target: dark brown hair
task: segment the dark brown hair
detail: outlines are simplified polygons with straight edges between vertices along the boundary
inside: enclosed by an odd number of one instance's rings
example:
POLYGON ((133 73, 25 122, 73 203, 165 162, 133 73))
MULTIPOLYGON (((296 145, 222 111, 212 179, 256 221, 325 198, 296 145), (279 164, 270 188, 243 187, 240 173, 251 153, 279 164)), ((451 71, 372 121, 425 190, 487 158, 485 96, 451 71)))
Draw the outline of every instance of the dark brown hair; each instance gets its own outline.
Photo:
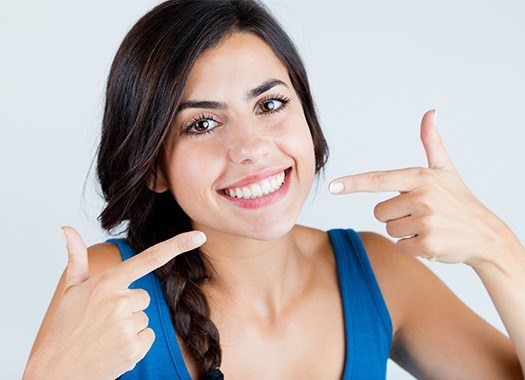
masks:
MULTIPOLYGON (((293 86, 300 99, 314 143, 315 171, 318 175, 328 159, 328 147, 320 127, 311 95, 306 71, 294 44, 264 5, 255 0, 172 0, 160 4, 138 20, 125 37, 116 54, 108 78, 100 144, 97 153, 97 174, 106 204, 98 218, 103 228, 114 234, 116 229, 127 223, 123 230, 131 246, 138 252, 183 232, 192 230, 191 221, 177 203, 169 190, 157 194, 148 188, 148 180, 157 181, 156 172, 161 161, 164 140, 179 103, 189 74, 197 58, 205 51, 215 46, 236 31, 250 32, 265 41, 287 69, 293 86)), ((198 248, 180 255, 154 272, 161 281, 175 329, 182 339, 202 373, 221 365, 221 353, 218 330, 210 318, 209 304, 199 286, 211 278, 211 266, 198 248)))

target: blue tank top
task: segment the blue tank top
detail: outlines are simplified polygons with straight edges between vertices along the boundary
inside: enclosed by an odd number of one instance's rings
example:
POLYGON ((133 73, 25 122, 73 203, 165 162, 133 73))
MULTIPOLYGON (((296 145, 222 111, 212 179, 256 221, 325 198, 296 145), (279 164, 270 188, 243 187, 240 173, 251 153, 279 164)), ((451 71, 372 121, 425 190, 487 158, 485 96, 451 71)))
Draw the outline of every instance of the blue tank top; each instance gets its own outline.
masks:
MULTIPOLYGON (((352 229, 333 229, 327 230, 336 260, 339 284, 343 307, 346 349, 344 370, 342 380, 359 379, 386 379, 386 366, 392 343, 392 322, 359 234, 352 229)), ((154 273, 149 273, 131 284, 129 288, 142 288, 150 294, 151 302, 144 311, 149 318, 149 327, 155 331, 155 341, 145 357, 131 370, 120 376, 121 380, 149 379, 192 380, 180 350, 160 280, 154 273)), ((113 238, 105 241, 117 244, 124 261, 136 253, 125 238, 113 238)))

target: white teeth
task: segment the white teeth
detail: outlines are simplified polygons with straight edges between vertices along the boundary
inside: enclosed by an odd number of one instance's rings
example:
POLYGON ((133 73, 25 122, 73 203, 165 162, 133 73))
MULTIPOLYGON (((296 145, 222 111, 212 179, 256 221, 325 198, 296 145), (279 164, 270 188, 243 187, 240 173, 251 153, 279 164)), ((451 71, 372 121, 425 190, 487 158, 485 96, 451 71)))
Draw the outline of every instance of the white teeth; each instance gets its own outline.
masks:
POLYGON ((269 182, 270 181, 264 180, 261 185, 262 193, 265 195, 271 192, 271 186, 269 182))
POLYGON ((243 198, 248 198, 252 197, 252 193, 250 189, 247 187, 243 187, 242 190, 243 194, 243 198))
POLYGON ((262 196, 263 194, 261 187, 257 184, 251 184, 250 187, 252 191, 253 196, 256 197, 262 196))
POLYGON ((277 190, 281 187, 284 182, 285 178, 285 173, 281 171, 281 173, 270 178, 257 183, 252 184, 241 188, 234 188, 226 189, 226 193, 231 197, 242 198, 254 198, 263 196, 273 192, 277 190))

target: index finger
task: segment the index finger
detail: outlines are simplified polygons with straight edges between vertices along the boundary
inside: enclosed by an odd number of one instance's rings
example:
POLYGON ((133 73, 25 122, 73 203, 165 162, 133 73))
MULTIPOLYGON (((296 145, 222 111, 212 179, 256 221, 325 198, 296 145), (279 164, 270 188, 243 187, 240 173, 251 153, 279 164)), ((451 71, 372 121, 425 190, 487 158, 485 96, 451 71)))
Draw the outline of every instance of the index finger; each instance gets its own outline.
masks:
POLYGON ((373 171, 342 177, 331 181, 329 187, 331 193, 344 194, 355 192, 386 192, 391 191, 408 192, 413 190, 422 184, 422 176, 430 174, 423 168, 406 168, 383 171, 373 171))
POLYGON ((114 272, 111 277, 115 284, 120 287, 124 287, 128 288, 131 283, 158 268, 164 265, 172 259, 182 253, 198 247, 203 244, 206 240, 205 234, 199 231, 190 231, 178 235, 163 242, 159 243, 124 261, 118 266, 111 268, 114 272))

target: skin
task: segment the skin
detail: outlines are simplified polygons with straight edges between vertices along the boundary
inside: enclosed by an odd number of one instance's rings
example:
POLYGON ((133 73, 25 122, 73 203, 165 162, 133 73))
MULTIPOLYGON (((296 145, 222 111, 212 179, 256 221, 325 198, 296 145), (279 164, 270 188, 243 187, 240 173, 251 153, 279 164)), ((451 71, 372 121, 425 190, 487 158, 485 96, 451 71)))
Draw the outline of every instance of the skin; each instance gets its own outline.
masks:
MULTIPOLYGON (((334 254, 326 232, 295 224, 314 179, 313 145, 299 100, 292 87, 286 69, 263 41, 250 34, 236 33, 215 48, 202 55, 193 68, 182 98, 225 102, 226 109, 185 109, 177 115, 167 140, 157 183, 150 183, 151 190, 161 192, 169 188, 192 221, 195 229, 206 233, 207 239, 202 248, 218 273, 203 288, 211 307, 211 319, 219 329, 223 354, 222 371, 227 379, 291 379, 341 379, 345 354, 343 316, 334 254), (293 166, 290 193, 274 205, 254 210, 242 209, 221 199, 215 190, 256 171, 283 166, 293 166), (194 138, 180 133, 181 127, 202 113, 221 122, 213 133, 194 138), (268 115, 260 115, 261 99, 274 94, 284 95, 292 100, 283 111, 268 115), (285 82, 246 102, 246 93, 271 77, 285 82)), ((520 363, 513 342, 466 307, 415 255, 474 263, 502 316, 518 340, 523 341, 518 321, 510 307, 513 303, 525 313, 525 308, 511 288, 525 289, 522 279, 525 267, 520 259, 525 253, 501 224, 495 223, 493 229, 501 234, 475 234, 481 248, 497 235, 502 237, 476 256, 473 250, 461 257, 465 241, 450 234, 440 242, 451 244, 449 257, 435 244, 419 245, 417 238, 402 245, 374 232, 359 232, 392 320, 393 332, 392 359, 416 377, 424 379, 523 379, 520 363), (486 260, 488 249, 499 253, 500 260, 486 260)), ((367 173, 339 179, 345 184, 342 192, 399 190, 410 202, 398 198, 375 207, 376 218, 387 223, 387 232, 392 235, 409 232, 438 236, 437 232, 416 222, 401 228, 400 217, 409 213, 439 216, 454 225, 462 214, 442 207, 446 192, 438 192, 442 185, 467 210, 478 212, 482 209, 449 172, 441 172, 445 180, 432 183, 419 169, 367 173), (425 179, 426 196, 435 196, 439 211, 420 201, 417 182, 425 179)), ((97 244, 86 250, 78 234, 69 233, 70 246, 80 245, 78 252, 70 252, 71 257, 89 258, 90 277, 122 264, 118 249, 111 243, 97 244)), ((432 112, 425 115, 422 124, 422 138, 431 166, 444 158, 434 134, 435 122, 429 118, 432 112)), ((51 329, 65 287, 66 271, 59 283, 32 350, 32 355, 51 329)), ((197 369, 179 339, 186 364, 193 378, 198 378, 197 369)))
POLYGON ((303 283, 311 270, 293 235, 293 227, 313 183, 315 166, 313 143, 299 99, 294 90, 286 70, 264 42, 248 34, 238 34, 219 47, 204 54, 195 64, 182 97, 182 102, 192 99, 224 102, 228 107, 224 111, 199 108, 186 109, 177 114, 167 141, 160 180, 155 190, 164 191, 168 186, 178 202, 191 219, 194 228, 204 232, 209 239, 203 249, 221 276, 213 286, 233 295, 257 316, 276 316, 295 295, 296 284, 303 283), (269 168, 289 167, 293 167, 291 185, 287 196, 273 205, 256 209, 243 209, 224 199, 215 191, 248 175, 269 168), (180 134, 181 129, 204 112, 207 117, 212 116, 221 123, 213 132, 196 137, 180 134), (292 100, 278 112, 265 114, 261 110, 261 99, 269 95, 284 95, 292 100), (245 93, 271 78, 278 79, 287 84, 276 86, 256 98, 246 101, 245 93))

